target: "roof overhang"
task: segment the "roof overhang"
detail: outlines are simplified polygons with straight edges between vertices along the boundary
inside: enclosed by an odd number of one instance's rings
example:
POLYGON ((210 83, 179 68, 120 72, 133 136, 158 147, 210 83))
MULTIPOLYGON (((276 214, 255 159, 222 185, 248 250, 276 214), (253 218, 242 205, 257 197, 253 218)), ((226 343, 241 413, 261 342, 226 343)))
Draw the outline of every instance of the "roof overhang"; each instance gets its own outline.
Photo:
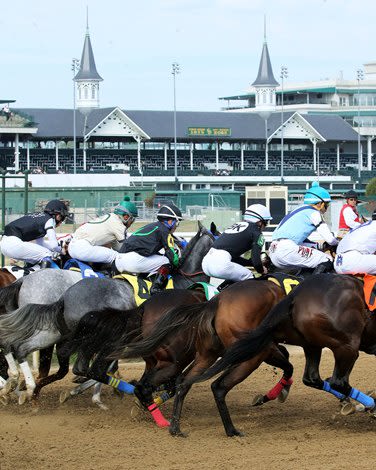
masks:
POLYGON ((32 127, 26 128, 28 127, 0 127, 0 134, 36 134, 38 130, 38 128, 32 127))
POLYGON ((282 130, 283 126, 283 134, 284 138, 291 139, 313 139, 318 141, 325 142, 326 140, 303 116, 296 112, 292 115, 277 128, 274 133, 270 135, 268 140, 275 138, 281 138, 282 130))
POLYGON ((101 136, 102 137, 132 137, 136 140, 150 140, 150 136, 145 132, 118 107, 116 107, 92 129, 86 134, 86 140, 91 137, 101 136))

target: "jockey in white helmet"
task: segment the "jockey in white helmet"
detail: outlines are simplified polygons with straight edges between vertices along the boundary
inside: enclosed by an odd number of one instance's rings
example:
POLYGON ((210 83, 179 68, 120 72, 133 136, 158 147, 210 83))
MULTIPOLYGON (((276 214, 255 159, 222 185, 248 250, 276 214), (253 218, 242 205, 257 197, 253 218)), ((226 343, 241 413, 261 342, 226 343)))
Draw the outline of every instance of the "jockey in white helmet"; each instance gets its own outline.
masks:
POLYGON ((214 242, 212 247, 203 259, 202 264, 203 271, 209 276, 227 280, 234 282, 252 278, 254 277, 253 273, 244 266, 253 266, 260 274, 267 273, 261 261, 261 253, 264 243, 264 238, 261 232, 272 218, 269 209, 265 206, 261 204, 254 204, 249 206, 246 210, 242 221, 234 224, 223 232, 214 242), (252 251, 251 259, 248 260, 240 256, 250 250, 252 251))

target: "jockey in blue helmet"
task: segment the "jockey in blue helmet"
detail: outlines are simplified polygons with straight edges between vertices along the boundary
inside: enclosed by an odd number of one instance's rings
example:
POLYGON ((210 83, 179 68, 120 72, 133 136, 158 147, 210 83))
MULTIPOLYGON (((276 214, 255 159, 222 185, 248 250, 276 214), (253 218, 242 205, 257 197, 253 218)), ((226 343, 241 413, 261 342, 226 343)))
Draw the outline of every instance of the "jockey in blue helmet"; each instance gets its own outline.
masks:
POLYGON ((329 245, 336 246, 338 241, 324 221, 323 216, 327 210, 331 201, 331 197, 328 191, 315 181, 310 188, 306 191, 304 198, 304 204, 285 216, 281 221, 273 233, 271 245, 269 251, 269 255, 273 264, 278 268, 287 268, 298 267, 315 268, 314 273, 326 272, 331 270, 333 266, 333 261, 331 255, 324 253, 313 247, 307 244, 307 239, 315 230, 329 245))

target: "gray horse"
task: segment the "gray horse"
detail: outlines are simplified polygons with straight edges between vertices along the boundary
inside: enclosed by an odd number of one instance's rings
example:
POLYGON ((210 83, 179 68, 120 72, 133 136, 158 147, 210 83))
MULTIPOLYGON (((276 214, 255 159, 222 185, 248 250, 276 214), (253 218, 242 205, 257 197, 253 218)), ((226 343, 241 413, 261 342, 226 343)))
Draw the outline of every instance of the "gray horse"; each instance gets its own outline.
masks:
MULTIPOLYGON (((128 283, 121 280, 104 278, 84 279, 70 287, 59 300, 48 305, 30 304, 24 306, 10 313, 0 316, 0 343, 9 357, 11 352, 13 352, 25 377, 27 390, 24 399, 31 398, 36 386, 26 359, 29 353, 57 344, 57 353, 59 353, 59 343, 73 335, 80 320, 84 315, 92 311, 111 309, 126 311, 136 307, 132 286, 128 283)), ((176 287, 183 288, 198 281, 208 281, 208 277, 201 271, 201 261, 210 248, 214 239, 213 234, 199 224, 199 230, 189 243, 183 254, 180 270, 174 278, 176 287)), ((4 395, 13 389, 18 378, 12 371, 5 387, 0 393, 4 395)))

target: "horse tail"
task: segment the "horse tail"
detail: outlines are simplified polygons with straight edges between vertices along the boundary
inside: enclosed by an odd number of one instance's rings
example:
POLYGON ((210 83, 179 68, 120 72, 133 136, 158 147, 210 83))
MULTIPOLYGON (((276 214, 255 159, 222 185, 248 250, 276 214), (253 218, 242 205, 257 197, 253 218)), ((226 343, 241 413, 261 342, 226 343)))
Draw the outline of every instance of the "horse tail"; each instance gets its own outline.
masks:
POLYGON ((16 310, 18 307, 18 297, 24 278, 23 276, 16 281, 0 289, 0 315, 4 313, 16 310))
POLYGON ((16 342, 23 342, 31 338, 37 331, 57 329, 62 334, 67 333, 65 323, 63 318, 64 304, 63 297, 56 302, 48 305, 34 304, 28 304, 10 313, 6 314, 0 316, 0 342, 3 346, 10 345, 16 342))
POLYGON ((126 311, 114 309, 109 309, 89 312, 81 318, 75 331, 74 340, 80 348, 93 347, 93 340, 97 345, 102 345, 110 342, 116 344, 120 340, 128 341, 137 337, 141 332, 142 317, 144 309, 143 304, 138 307, 126 311))
POLYGON ((240 339, 231 345, 220 359, 202 374, 188 380, 187 383, 191 384, 207 380, 227 369, 252 358, 273 342, 273 332, 290 314, 294 299, 294 291, 286 297, 273 307, 257 328, 248 332, 240 339))
POLYGON ((158 348, 183 329, 190 333, 187 339, 187 348, 191 347, 196 338, 196 335, 200 336, 209 331, 212 337, 215 333, 212 323, 212 320, 216 312, 217 300, 215 297, 212 301, 185 306, 179 306, 174 308, 169 311, 157 321, 152 332, 147 338, 128 344, 124 343, 120 345, 115 354, 115 358, 124 358, 147 357, 153 354, 158 348))

